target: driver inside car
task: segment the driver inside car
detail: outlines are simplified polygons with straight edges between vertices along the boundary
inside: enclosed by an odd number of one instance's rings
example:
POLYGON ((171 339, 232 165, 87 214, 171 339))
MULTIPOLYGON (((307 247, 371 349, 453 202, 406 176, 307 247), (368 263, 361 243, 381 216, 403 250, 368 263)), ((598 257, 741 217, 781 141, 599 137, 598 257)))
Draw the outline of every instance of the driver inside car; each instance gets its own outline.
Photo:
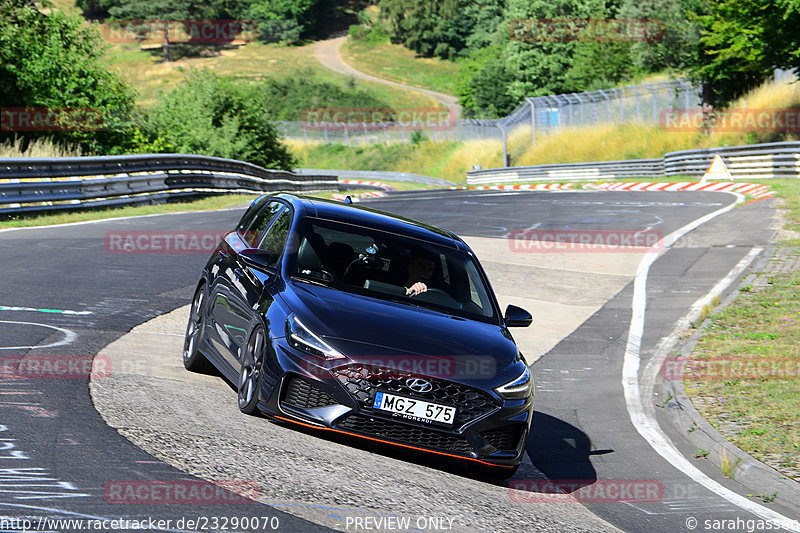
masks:
POLYGON ((407 266, 408 276, 404 287, 406 287, 406 295, 415 296, 428 290, 428 284, 434 272, 435 266, 435 262, 432 258, 417 254, 412 258, 407 266))

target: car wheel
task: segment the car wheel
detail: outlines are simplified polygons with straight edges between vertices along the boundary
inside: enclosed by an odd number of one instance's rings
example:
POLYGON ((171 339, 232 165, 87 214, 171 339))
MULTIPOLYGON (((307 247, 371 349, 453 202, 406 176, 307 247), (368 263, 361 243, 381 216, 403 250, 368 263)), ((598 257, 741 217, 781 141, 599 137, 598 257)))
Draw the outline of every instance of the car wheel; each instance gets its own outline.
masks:
POLYGON ((265 335, 264 330, 261 326, 257 326, 251 335, 242 358, 242 362, 238 384, 238 402, 239 408, 244 414, 254 415, 259 411, 257 406, 259 397, 258 390, 261 379, 261 374, 264 360, 265 340, 265 335))
POLYGON ((192 303, 189 320, 187 327, 183 355, 183 362, 186 369, 197 372, 205 372, 210 370, 212 366, 211 364, 200 351, 199 347, 203 339, 205 324, 205 318, 204 320, 206 300, 204 286, 200 286, 196 292, 192 303))

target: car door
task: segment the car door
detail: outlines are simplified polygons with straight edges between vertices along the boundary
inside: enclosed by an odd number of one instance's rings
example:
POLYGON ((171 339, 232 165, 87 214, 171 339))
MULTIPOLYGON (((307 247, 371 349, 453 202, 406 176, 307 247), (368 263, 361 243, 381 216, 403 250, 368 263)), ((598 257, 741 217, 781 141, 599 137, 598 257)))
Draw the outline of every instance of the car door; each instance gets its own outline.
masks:
POLYGON ((218 273, 210 295, 211 313, 214 330, 211 338, 215 348, 219 353, 231 373, 237 374, 241 351, 247 342, 253 315, 253 306, 259 299, 263 290, 263 281, 249 268, 244 264, 239 254, 246 249, 258 248, 259 243, 281 211, 288 209, 285 203, 274 200, 266 204, 247 227, 241 227, 225 236, 225 245, 220 255, 218 273))
MULTIPOLYGON (((260 321, 257 312, 264 312, 274 301, 272 291, 268 290, 269 285, 278 282, 279 263, 283 255, 293 218, 293 211, 289 205, 277 212, 267 229, 258 234, 255 249, 267 253, 259 261, 255 262, 240 255, 236 256, 237 272, 240 276, 237 287, 245 290, 232 291, 231 296, 232 308, 243 310, 241 314, 236 315, 243 320, 239 327, 248 331, 245 341, 249 338, 249 334, 260 321), (248 320, 244 321, 246 311, 248 320)), ((241 358, 244 351, 244 344, 237 354, 237 364, 241 366, 241 358)))

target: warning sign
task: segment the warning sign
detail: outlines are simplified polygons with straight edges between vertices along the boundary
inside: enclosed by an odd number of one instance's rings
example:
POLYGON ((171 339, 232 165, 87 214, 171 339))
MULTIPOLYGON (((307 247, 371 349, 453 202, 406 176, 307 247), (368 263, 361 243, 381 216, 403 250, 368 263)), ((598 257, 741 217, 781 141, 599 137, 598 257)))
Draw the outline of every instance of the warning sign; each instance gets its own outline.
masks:
POLYGON ((733 178, 719 154, 716 154, 713 159, 702 179, 700 183, 704 183, 709 179, 713 180, 726 179, 734 180, 733 178))

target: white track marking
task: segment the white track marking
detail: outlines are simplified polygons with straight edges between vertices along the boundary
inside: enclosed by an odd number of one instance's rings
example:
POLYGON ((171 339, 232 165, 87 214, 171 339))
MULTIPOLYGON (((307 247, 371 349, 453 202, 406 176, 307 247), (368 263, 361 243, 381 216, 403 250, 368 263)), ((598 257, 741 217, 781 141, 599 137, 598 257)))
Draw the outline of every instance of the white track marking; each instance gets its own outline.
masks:
POLYGON ((114 217, 102 219, 67 223, 47 225, 8 228, 0 229, 0 233, 29 230, 68 227, 82 225, 86 225, 140 218, 147 218, 164 216, 179 215, 202 213, 212 213, 230 211, 237 211, 247 209, 244 207, 238 208, 228 208, 212 210, 187 211, 168 213, 160 213, 145 215, 136 215, 120 217, 114 217))
POLYGON ((93 314, 92 311, 80 311, 64 310, 50 309, 38 308, 22 307, 4 306, 0 305, 0 311, 22 311, 31 312, 50 313, 55 314, 78 315, 88 315, 93 314))
POLYGON ((765 520, 779 521, 790 530, 800 532, 800 526, 797 522, 740 495, 723 486, 692 465, 677 449, 660 427, 655 417, 649 416, 645 408, 639 385, 640 350, 645 319, 647 277, 651 266, 660 255, 666 251, 682 236, 714 218, 732 209, 744 200, 743 196, 735 192, 738 201, 695 220, 663 238, 641 261, 635 277, 632 304, 632 315, 623 364, 622 381, 628 413, 631 420, 638 432, 651 446, 662 457, 693 480, 736 506, 765 520), (655 251, 662 242, 664 247, 659 251, 655 251))
POLYGON ((46 345, 34 346, 22 346, 0 347, 0 350, 34 349, 39 348, 48 348, 70 344, 76 340, 78 336, 72 331, 67 329, 46 324, 30 322, 10 321, 1 320, 0 323, 35 326, 56 330, 64 334, 64 339, 57 342, 46 345))

